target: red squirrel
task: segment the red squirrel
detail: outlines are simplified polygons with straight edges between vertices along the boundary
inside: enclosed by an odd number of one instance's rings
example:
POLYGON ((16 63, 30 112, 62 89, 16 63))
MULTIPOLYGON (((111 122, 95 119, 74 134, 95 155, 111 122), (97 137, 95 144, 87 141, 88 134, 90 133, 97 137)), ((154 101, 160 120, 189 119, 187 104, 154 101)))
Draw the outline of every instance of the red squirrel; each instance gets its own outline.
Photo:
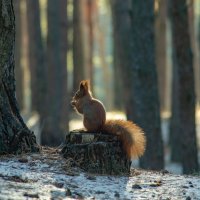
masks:
POLYGON ((146 138, 142 129, 132 122, 124 120, 106 120, 106 112, 103 104, 97 99, 93 98, 92 94, 90 90, 90 84, 88 80, 84 80, 80 82, 79 90, 75 94, 71 102, 72 106, 77 110, 77 112, 83 115, 83 124, 87 131, 96 132, 100 131, 115 135, 117 135, 122 142, 123 147, 128 157, 128 158, 132 159, 137 158, 143 155, 145 150, 146 144, 146 138))

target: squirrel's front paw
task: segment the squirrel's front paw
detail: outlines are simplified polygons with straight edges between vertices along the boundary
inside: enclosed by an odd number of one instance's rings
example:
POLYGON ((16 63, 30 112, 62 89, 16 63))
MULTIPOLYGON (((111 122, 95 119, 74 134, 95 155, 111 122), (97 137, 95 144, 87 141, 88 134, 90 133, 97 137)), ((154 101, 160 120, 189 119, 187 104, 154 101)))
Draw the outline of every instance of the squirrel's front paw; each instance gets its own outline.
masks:
POLYGON ((71 101, 71 105, 74 106, 76 105, 76 102, 75 101, 71 101))

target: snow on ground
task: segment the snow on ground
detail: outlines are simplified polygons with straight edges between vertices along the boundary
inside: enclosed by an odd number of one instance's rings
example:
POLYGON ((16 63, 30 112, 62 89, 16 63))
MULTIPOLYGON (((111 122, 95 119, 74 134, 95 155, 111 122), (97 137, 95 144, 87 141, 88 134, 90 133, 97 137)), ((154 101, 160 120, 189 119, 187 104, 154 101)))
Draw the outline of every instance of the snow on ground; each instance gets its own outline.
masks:
POLYGON ((44 148, 40 154, 29 154, 17 156, 6 156, 0 157, 0 200, 11 199, 15 200, 20 199, 90 199, 156 199, 169 200, 173 199, 179 200, 200 199, 200 176, 190 176, 174 175, 166 172, 168 171, 156 172, 139 170, 132 170, 132 171, 130 176, 105 176, 88 174, 77 168, 71 167, 70 160, 63 159, 56 149, 44 148))

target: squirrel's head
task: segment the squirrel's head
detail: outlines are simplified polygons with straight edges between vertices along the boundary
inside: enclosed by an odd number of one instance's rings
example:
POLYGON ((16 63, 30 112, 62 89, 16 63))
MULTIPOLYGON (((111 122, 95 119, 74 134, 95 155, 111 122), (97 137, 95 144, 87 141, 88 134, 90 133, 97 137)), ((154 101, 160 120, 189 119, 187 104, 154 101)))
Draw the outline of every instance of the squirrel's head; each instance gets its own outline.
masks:
POLYGON ((90 88, 90 84, 89 80, 83 80, 80 82, 79 89, 75 94, 72 99, 71 104, 74 106, 76 103, 78 101, 84 97, 87 96, 91 96, 90 88))

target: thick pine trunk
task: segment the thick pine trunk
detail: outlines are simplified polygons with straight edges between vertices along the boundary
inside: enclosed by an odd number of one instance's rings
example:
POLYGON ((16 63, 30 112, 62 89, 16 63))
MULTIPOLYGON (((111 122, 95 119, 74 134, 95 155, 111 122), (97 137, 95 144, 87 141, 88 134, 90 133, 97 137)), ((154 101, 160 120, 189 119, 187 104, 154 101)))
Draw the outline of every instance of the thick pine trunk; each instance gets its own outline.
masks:
POLYGON ((142 127, 146 134, 147 140, 147 144, 146 151, 140 162, 141 167, 145 168, 154 169, 162 169, 164 166, 163 147, 163 143, 161 134, 160 119, 160 110, 158 94, 158 85, 156 69, 155 56, 155 44, 154 21, 154 0, 142 1, 132 0, 132 18, 133 40, 133 47, 132 51, 133 59, 132 72, 133 88, 131 93, 133 100, 133 105, 132 118, 135 123, 142 127))
POLYGON ((184 173, 191 173, 198 170, 197 147, 196 139, 195 120, 195 96, 194 83, 193 60, 190 38, 189 29, 187 0, 177 0, 175 1, 171 1, 172 27, 172 32, 174 48, 176 58, 177 62, 177 69, 179 78, 178 79, 178 94, 180 122, 180 133, 181 147, 183 170, 184 173))
POLYGON ((11 0, 0 0, 0 61, 0 153, 4 153, 7 152, 12 153, 16 153, 24 151, 37 151, 38 148, 34 134, 28 129, 19 113, 19 111, 15 95, 15 88, 14 65, 14 50, 15 28, 15 21, 13 8, 11 0))

